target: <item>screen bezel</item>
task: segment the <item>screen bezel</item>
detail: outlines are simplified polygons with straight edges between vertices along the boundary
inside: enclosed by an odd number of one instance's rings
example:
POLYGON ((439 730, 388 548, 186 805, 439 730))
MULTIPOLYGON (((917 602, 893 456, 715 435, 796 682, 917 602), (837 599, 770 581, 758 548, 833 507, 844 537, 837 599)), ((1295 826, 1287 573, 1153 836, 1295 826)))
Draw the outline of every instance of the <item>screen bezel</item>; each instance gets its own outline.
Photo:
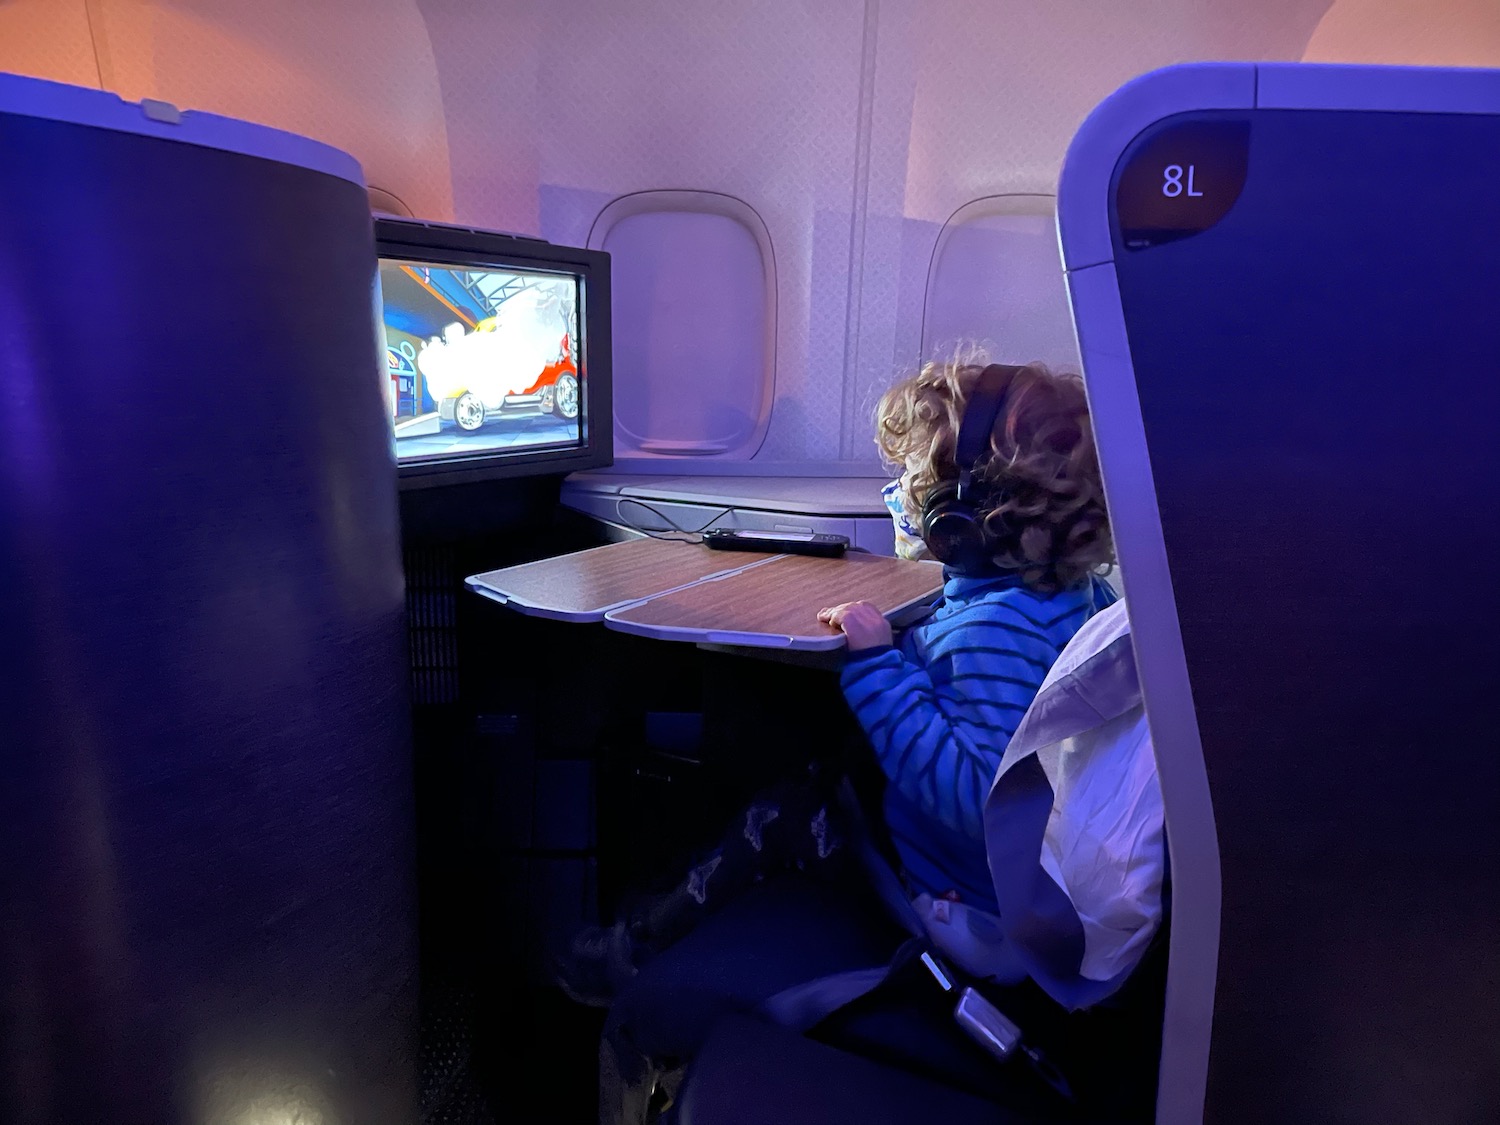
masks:
POLYGON ((610 259, 604 251, 557 245, 520 236, 415 220, 375 217, 374 226, 377 258, 474 269, 540 270, 572 274, 580 279, 578 326, 581 340, 576 352, 581 366, 583 442, 579 447, 560 449, 485 451, 417 463, 397 463, 400 487, 404 490, 497 479, 550 474, 562 475, 580 470, 607 467, 613 463, 612 364, 610 308, 610 259))

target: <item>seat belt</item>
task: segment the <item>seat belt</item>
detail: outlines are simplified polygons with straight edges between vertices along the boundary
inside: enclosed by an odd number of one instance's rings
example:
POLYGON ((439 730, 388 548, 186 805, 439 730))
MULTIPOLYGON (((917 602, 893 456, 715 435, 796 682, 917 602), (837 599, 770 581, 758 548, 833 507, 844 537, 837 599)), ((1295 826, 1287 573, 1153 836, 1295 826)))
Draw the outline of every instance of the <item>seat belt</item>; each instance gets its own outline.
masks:
POLYGON ((910 935, 888 964, 839 973, 793 986, 762 1002, 760 1013, 780 1025, 804 1031, 882 984, 895 970, 929 949, 956 963, 972 978, 1014 985, 1025 978, 1025 969, 1000 939, 998 921, 981 912, 924 895, 913 902, 899 876, 874 845, 853 787, 844 779, 836 793, 847 832, 847 842, 873 890, 894 921, 910 935), (984 940, 993 933, 995 942, 984 940))
POLYGON ((1038 1077, 1069 1103, 1076 1099, 1061 1071, 1036 1048, 1026 1042, 1022 1030, 972 984, 965 984, 962 976, 924 936, 914 936, 901 945, 888 965, 827 976, 783 991, 761 1005, 760 1013, 780 1025, 804 1034, 827 1017, 871 993, 913 962, 919 962, 952 1005, 951 1016, 962 1031, 999 1064, 1021 1059, 1038 1077))

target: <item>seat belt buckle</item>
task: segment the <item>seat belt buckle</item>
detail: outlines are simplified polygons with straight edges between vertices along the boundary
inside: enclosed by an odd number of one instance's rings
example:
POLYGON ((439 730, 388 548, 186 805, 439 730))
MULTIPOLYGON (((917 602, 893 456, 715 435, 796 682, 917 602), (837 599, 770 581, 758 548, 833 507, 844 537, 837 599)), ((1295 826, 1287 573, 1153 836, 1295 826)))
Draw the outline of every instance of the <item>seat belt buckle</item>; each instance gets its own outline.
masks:
POLYGON ((1001 1062, 1008 1061, 1021 1044, 1022 1036, 1020 1029, 988 1000, 971 987, 965 987, 961 993, 954 1010, 954 1018, 967 1035, 988 1053, 1001 1062))
POLYGON ((987 1052, 1001 1062, 1007 1061, 1021 1043, 1022 1034, 1019 1028, 989 1001, 972 987, 966 986, 959 990, 946 966, 930 951, 924 951, 919 959, 946 994, 959 993, 953 1014, 959 1026, 987 1052))
POLYGON ((964 1032, 997 1061, 1006 1062, 1018 1054, 1030 1065, 1037 1075, 1067 1101, 1073 1103, 1075 1098, 1065 1077, 1059 1069, 1038 1050, 1024 1044, 1021 1029, 991 1002, 971 986, 964 986, 960 991, 953 974, 939 957, 925 950, 919 959, 946 995, 959 992, 953 1015, 964 1032))

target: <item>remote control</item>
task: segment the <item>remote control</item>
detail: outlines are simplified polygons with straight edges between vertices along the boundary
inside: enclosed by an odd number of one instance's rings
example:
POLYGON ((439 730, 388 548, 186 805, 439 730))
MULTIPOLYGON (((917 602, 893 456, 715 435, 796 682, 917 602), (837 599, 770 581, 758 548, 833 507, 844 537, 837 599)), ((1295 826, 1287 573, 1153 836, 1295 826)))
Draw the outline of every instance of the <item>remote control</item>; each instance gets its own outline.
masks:
POLYGON ((847 537, 833 534, 751 530, 717 529, 703 533, 703 542, 713 549, 811 555, 823 557, 837 557, 844 554, 850 542, 847 537))

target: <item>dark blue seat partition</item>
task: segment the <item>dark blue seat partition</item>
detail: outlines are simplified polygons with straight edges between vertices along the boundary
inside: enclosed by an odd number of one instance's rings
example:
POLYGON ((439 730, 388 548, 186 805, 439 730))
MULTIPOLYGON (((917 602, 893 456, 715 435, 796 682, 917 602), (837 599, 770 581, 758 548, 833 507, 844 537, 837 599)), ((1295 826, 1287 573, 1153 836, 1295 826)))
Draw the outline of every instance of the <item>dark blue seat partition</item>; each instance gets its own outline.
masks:
POLYGON ((417 967, 410 729, 396 486, 373 323, 375 260, 367 195, 355 160, 304 138, 158 104, 130 105, 107 93, 0 75, 0 1005, 0 1121, 55 1125, 89 1122, 330 1121, 407 1125, 416 1118, 417 967))
POLYGON ((1468 1123, 1500 1119, 1500 716, 1493 704, 1500 686, 1500 458, 1500 72, 1240 64, 1178 68, 1139 79, 1100 107, 1074 140, 1059 189, 1062 243, 1166 803, 1175 893, 1159 1121, 1468 1123))

